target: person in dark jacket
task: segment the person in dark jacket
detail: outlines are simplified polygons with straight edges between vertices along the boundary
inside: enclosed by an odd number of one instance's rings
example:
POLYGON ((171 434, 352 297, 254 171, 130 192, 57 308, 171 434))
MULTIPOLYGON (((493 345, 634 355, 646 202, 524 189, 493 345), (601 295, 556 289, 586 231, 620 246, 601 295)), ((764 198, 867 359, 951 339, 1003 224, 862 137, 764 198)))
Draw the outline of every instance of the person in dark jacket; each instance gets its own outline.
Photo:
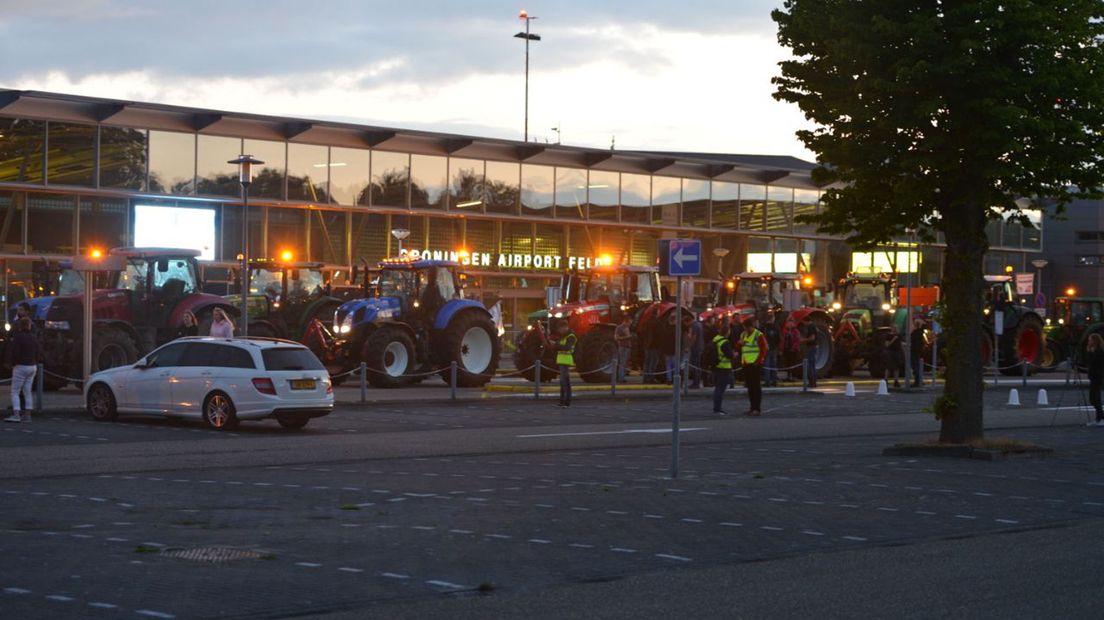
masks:
POLYGON ((662 366, 662 337, 664 322, 657 316, 653 316, 647 324, 645 332, 646 337, 644 366, 642 370, 642 382, 647 383, 660 383, 660 370, 662 366))
POLYGON ((768 310, 761 331, 766 339, 769 348, 765 360, 763 385, 767 387, 776 387, 778 382, 778 369, 780 365, 781 337, 781 332, 776 320, 776 316, 774 310, 768 310))
POLYGON ((913 378, 912 387, 923 387, 923 375, 924 353, 928 343, 925 331, 925 324, 923 318, 916 318, 910 336, 910 343, 909 354, 912 367, 913 378))
POLYGON ((893 382, 893 387, 900 388, 900 378, 909 379, 904 376, 904 362, 903 339, 896 329, 892 329, 887 336, 886 344, 887 360, 886 368, 887 372, 886 380, 892 378, 893 382))
POLYGON ((566 408, 570 407, 572 395, 570 372, 575 365, 574 358, 574 353, 577 342, 577 337, 570 327, 567 320, 561 319, 556 327, 556 338, 555 347, 557 368, 559 373, 560 391, 560 397, 559 408, 566 408))
POLYGON ((16 323, 16 331, 9 342, 6 362, 12 369, 11 399, 13 413, 3 421, 14 423, 30 421, 30 409, 32 402, 32 388, 37 369, 38 355, 38 342, 32 331, 32 320, 25 316, 16 323))
POLYGON ((1104 385, 1104 340, 1099 333, 1093 333, 1089 337, 1086 347, 1085 360, 1088 368, 1089 386, 1089 400, 1094 409, 1096 414, 1094 422, 1089 422, 1088 426, 1104 427, 1104 409, 1101 402, 1101 390, 1104 385))
POLYGON ((183 315, 181 324, 174 333, 174 339, 183 337, 198 336, 198 322, 195 315, 190 311, 185 311, 183 315))

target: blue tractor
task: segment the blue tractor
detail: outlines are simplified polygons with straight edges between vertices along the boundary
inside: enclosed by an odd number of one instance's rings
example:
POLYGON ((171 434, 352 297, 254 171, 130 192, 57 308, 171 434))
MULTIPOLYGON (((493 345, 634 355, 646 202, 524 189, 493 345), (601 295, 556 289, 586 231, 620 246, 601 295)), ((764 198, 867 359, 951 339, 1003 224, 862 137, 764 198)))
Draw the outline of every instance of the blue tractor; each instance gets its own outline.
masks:
MULTIPOLYGON (((354 369, 363 361, 368 369, 367 379, 374 387, 389 388, 406 386, 436 370, 448 382, 451 362, 457 362, 457 382, 460 387, 477 387, 486 384, 496 371, 500 355, 500 342, 490 312, 475 300, 464 299, 456 261, 389 259, 379 263, 377 269, 364 271, 364 298, 346 302, 337 309, 334 316, 337 356, 346 371, 354 369)), ((355 267, 352 279, 359 279, 355 267)))

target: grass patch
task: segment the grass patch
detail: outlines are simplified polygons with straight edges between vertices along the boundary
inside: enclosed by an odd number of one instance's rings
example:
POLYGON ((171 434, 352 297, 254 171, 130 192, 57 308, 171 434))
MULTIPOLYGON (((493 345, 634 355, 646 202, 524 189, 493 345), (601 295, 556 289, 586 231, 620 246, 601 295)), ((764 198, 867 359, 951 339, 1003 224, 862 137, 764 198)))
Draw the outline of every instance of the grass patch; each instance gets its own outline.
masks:
POLYGON ((340 506, 340 510, 347 511, 357 511, 362 510, 360 506, 353 504, 345 504, 340 506))
POLYGON ((161 549, 157 547, 152 546, 143 544, 138 544, 135 548, 134 552, 146 554, 151 553, 160 553, 161 549))
POLYGON ((485 581, 480 583, 477 589, 478 592, 486 594, 495 591, 496 587, 494 583, 489 581, 485 581))

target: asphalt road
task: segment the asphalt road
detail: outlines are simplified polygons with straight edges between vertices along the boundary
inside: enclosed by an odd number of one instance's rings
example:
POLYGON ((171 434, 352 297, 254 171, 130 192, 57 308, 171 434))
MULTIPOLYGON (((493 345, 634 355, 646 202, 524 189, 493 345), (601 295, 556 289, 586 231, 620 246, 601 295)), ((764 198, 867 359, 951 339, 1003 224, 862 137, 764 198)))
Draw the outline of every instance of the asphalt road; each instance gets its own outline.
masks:
POLYGON ((930 436, 936 425, 923 410, 935 392, 847 398, 834 389, 820 395, 768 394, 764 418, 716 418, 705 395, 694 395, 683 407, 679 478, 670 479, 670 402, 653 396, 580 398, 570 411, 523 398, 347 405, 299 433, 284 432, 273 422, 243 425, 233 432, 211 432, 194 423, 136 419, 96 424, 77 414, 47 413, 26 424, 0 426, 0 616, 17 618, 180 617, 278 617, 332 613, 339 617, 651 617, 692 614, 705 617, 901 615, 911 617, 972 615, 1094 617, 1104 599, 1098 528, 1104 520, 1104 429, 1085 428, 1074 397, 1051 392, 1061 408, 1005 407, 1006 391, 988 392, 990 435, 1033 441, 1056 449, 1053 457, 996 462, 882 457, 882 447, 930 436))

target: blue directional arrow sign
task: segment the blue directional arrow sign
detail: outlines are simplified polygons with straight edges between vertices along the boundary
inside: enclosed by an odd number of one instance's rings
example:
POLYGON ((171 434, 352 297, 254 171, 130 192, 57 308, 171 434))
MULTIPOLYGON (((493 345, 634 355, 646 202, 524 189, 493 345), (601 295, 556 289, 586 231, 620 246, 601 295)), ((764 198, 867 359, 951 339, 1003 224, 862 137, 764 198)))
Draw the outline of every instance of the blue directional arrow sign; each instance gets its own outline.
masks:
POLYGON ((696 276, 700 275, 702 262, 701 241, 697 239, 660 239, 658 253, 661 276, 696 276))

